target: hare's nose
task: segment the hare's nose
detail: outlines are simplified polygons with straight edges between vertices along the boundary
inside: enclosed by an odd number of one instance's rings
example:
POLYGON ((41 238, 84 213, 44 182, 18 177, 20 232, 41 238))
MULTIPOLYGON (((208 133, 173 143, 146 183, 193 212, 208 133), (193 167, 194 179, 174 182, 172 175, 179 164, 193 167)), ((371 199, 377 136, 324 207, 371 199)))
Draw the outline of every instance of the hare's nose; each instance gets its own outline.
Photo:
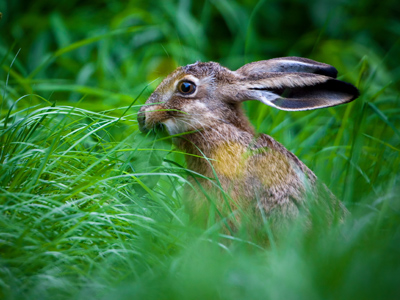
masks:
POLYGON ((145 113, 139 111, 138 115, 137 116, 138 123, 140 131, 144 132, 148 132, 149 130, 150 129, 146 128, 145 123, 145 113))

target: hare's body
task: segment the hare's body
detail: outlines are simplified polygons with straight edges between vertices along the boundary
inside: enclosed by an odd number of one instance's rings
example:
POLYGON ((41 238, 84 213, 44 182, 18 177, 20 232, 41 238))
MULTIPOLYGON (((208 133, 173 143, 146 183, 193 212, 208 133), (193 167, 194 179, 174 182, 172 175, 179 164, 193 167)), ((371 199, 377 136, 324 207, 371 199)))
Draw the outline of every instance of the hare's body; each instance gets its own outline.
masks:
MULTIPOLYGON (((247 131, 240 131, 233 135, 224 133, 232 132, 230 124, 224 124, 215 129, 206 129, 200 132, 185 135, 185 140, 179 140, 178 147, 188 153, 196 154, 196 156, 187 156, 188 168, 209 178, 214 178, 216 173, 223 190, 227 191, 235 202, 230 205, 240 202, 246 209, 249 204, 255 207, 257 202, 268 212, 276 206, 285 206, 285 211, 289 208, 292 213, 304 199, 305 185, 309 184, 311 187, 315 182, 315 175, 294 155, 269 136, 261 135, 256 139, 252 133, 247 131), (225 135, 227 139, 217 139, 221 135, 225 135), (197 156, 206 156, 208 160, 197 156)), ((208 192, 215 184, 207 179, 198 179, 208 192)), ((194 208, 202 203, 193 203, 194 208)))
MULTIPOLYGON (((177 147, 191 155, 187 156, 188 168, 211 179, 217 177, 222 189, 229 193, 233 202, 229 205, 246 209, 261 209, 268 214, 274 212, 286 217, 296 215, 306 198, 307 191, 318 199, 317 179, 315 175, 294 155, 268 135, 255 136, 254 130, 241 109, 241 102, 247 100, 257 100, 274 107, 286 110, 301 110, 332 106, 354 100, 358 95, 358 90, 351 85, 334 79, 336 71, 333 67, 306 59, 290 57, 252 63, 244 66, 236 71, 229 70, 216 63, 198 63, 179 68, 162 82, 142 108, 138 119, 142 130, 150 129, 159 123, 164 124, 171 135, 193 131, 176 140, 177 147)), ((207 179, 197 179, 206 190, 218 190, 217 185, 207 179)), ((201 200, 193 195, 192 206, 194 213, 202 206, 201 200)), ((327 202, 332 201, 333 197, 329 196, 327 202)))

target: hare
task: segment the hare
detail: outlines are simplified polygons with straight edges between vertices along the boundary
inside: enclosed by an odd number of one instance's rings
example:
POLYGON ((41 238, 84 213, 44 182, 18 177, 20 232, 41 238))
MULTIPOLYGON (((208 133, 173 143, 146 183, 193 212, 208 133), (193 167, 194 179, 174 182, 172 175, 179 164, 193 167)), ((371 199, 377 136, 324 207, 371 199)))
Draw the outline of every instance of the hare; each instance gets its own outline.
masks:
MULTIPOLYGON (((173 140, 177 147, 189 154, 186 158, 188 168, 204 177, 190 180, 199 182, 205 190, 218 190, 218 186, 230 194, 232 208, 251 209, 261 211, 265 216, 273 215, 286 219, 291 219, 297 215, 308 199, 314 198, 330 207, 332 214, 339 211, 342 215, 346 209, 323 184, 319 184, 314 173, 292 153, 268 135, 262 134, 257 137, 253 128, 241 107, 242 101, 255 100, 278 109, 289 111, 301 111, 334 106, 352 101, 358 97, 359 93, 358 89, 350 84, 336 79, 337 71, 334 67, 305 58, 295 57, 283 57, 249 63, 234 71, 228 69, 215 62, 197 62, 177 69, 161 82, 138 113, 138 122, 141 131, 147 131, 160 124, 164 125, 170 135, 189 132, 173 140), (217 178, 218 185, 206 178, 217 178)), ((196 215, 207 200, 201 200, 192 193, 189 200, 192 214, 196 215)), ((222 207, 226 201, 220 196, 216 207, 222 207)))

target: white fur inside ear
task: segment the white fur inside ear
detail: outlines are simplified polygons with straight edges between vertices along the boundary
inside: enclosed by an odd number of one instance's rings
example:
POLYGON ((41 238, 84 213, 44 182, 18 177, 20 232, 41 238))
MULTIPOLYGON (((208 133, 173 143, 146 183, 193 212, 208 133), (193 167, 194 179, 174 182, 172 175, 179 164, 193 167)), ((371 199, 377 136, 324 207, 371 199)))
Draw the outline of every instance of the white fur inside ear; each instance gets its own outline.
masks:
POLYGON ((320 75, 309 74, 305 75, 300 73, 296 73, 286 74, 281 75, 283 76, 277 76, 270 78, 261 79, 261 83, 264 88, 289 88, 311 86, 325 82, 330 78, 322 75, 320 75))
POLYGON ((263 103, 272 107, 279 108, 272 102, 275 100, 279 99, 280 97, 280 96, 272 92, 268 91, 258 91, 252 94, 256 97, 251 97, 262 102, 263 103))

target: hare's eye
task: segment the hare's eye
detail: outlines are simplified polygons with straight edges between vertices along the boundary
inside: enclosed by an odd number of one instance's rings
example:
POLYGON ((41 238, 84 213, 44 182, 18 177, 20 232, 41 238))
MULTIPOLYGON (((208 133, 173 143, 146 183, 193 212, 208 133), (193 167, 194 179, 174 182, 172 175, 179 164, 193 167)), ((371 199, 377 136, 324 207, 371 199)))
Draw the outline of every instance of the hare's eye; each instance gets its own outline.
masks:
POLYGON ((177 86, 178 90, 181 94, 188 95, 193 94, 196 89, 196 85, 194 83, 187 81, 183 81, 177 84, 179 85, 177 86))

